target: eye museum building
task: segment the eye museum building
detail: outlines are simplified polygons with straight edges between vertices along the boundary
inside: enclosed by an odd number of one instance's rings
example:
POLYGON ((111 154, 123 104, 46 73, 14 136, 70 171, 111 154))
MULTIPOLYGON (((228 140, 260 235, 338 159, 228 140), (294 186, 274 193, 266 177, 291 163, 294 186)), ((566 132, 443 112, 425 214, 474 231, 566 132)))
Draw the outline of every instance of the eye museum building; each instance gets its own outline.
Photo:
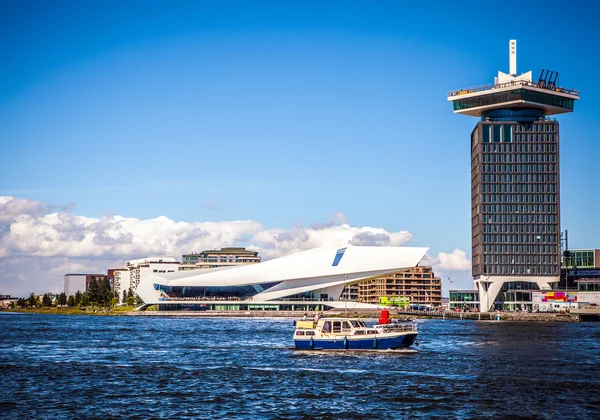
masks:
POLYGON ((378 308, 378 305, 362 302, 341 300, 343 290, 346 286, 417 266, 429 248, 417 247, 386 247, 348 246, 343 248, 317 248, 260 263, 178 271, 170 273, 157 270, 142 277, 135 291, 145 303, 137 309, 143 310, 156 304, 160 310, 242 310, 263 309, 286 310, 325 310, 335 308, 359 309, 378 308))

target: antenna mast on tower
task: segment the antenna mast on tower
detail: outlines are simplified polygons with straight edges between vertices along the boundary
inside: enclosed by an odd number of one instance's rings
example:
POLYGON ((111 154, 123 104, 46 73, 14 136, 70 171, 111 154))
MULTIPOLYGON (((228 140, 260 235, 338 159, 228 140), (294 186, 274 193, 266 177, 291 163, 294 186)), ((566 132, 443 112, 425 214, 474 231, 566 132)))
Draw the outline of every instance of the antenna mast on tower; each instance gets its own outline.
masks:
POLYGON ((516 46, 517 41, 515 40, 510 40, 509 43, 509 74, 516 76, 517 74, 517 44, 516 46))

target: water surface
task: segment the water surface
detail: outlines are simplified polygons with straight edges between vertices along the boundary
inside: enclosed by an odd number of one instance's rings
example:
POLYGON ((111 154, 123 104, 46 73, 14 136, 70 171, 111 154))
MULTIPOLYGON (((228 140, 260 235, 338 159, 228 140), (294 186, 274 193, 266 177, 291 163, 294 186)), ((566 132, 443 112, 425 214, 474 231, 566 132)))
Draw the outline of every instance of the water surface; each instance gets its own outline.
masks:
POLYGON ((475 417, 600 418, 600 323, 524 323, 429 320, 419 321, 420 336, 417 351, 357 352, 313 352, 292 350, 292 319, 274 318, 199 319, 177 318, 72 316, 0 313, 0 412, 7 418, 85 418, 96 417, 293 418, 309 417, 350 418, 471 418, 475 417))

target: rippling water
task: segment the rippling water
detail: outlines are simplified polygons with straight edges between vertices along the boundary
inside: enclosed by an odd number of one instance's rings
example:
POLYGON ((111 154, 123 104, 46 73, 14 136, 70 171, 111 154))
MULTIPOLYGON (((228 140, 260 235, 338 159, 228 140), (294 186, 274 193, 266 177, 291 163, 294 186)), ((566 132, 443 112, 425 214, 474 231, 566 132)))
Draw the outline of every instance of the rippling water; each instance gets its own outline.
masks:
POLYGON ((293 320, 280 318, 184 319, 137 317, 96 317, 0 313, 0 412, 7 418, 74 418, 104 417, 287 418, 302 417, 387 418, 418 417, 459 418, 517 416, 536 418, 600 418, 600 323, 524 323, 427 320, 419 321, 420 345, 415 351, 400 351, 356 353, 296 351, 292 349, 293 320))

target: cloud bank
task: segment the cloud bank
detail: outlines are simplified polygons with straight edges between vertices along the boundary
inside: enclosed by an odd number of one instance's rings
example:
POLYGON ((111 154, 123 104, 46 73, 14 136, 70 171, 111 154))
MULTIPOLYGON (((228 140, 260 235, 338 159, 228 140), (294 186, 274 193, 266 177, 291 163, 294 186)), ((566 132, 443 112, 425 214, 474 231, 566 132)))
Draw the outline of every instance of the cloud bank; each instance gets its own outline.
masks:
MULTIPOLYGON (((107 269, 121 267, 127 260, 154 255, 171 256, 181 260, 181 254, 229 246, 243 246, 256 251, 266 260, 321 246, 367 245, 372 246, 401 246, 414 240, 414 235, 407 231, 389 232, 382 228, 350 226, 342 212, 335 213, 328 222, 308 226, 296 225, 291 228, 266 228, 260 223, 252 220, 215 222, 177 222, 163 216, 152 219, 143 220, 108 214, 99 219, 72 214, 73 205, 51 206, 42 202, 0 195, 0 294, 26 295, 32 292, 61 292, 65 273, 105 273, 107 269)), ((457 249, 450 253, 441 252, 437 257, 428 256, 423 263, 433 265, 437 275, 445 277, 448 271, 463 272, 470 269, 470 263, 464 251, 457 249)))

